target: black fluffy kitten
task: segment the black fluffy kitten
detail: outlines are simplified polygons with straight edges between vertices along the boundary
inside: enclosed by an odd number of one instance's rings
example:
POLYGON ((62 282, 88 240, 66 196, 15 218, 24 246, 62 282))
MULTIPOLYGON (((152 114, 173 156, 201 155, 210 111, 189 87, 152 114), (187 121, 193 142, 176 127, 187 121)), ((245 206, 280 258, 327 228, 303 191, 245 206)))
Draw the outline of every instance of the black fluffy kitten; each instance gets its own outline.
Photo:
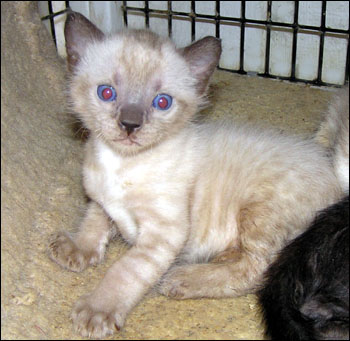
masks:
POLYGON ((269 268, 265 276, 266 280, 265 285, 258 293, 264 319, 266 323, 266 334, 274 339, 289 340, 332 339, 349 339, 349 195, 340 202, 320 212, 311 227, 282 250, 278 258, 269 268))

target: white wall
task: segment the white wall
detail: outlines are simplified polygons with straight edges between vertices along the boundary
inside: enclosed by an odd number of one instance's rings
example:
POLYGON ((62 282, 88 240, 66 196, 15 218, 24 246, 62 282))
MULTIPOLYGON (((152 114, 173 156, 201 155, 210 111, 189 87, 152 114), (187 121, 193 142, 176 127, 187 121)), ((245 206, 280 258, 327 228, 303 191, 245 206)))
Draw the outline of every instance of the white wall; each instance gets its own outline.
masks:
MULTIPOLYGON (((84 14, 105 32, 115 32, 124 26, 121 8, 122 1, 70 1, 71 8, 84 14)), ((322 79, 325 83, 343 84, 345 79, 345 66, 348 40, 343 35, 327 34, 325 38, 322 79)), ((320 40, 320 34, 314 31, 305 30, 298 32, 297 43, 296 70, 296 78, 311 80, 317 78, 320 40)), ((289 77, 291 73, 291 66, 293 33, 291 28, 271 27, 269 74, 277 76, 289 77)), ((255 25, 247 24, 245 31, 244 69, 248 72, 264 73, 265 69, 266 42, 267 30, 263 25, 255 25)), ((220 36, 222 40, 223 50, 220 67, 235 70, 239 69, 240 45, 240 24, 222 21, 220 27, 220 36)), ((349 26, 349 1, 327 1, 326 27, 346 30, 349 26)), ((305 25, 320 26, 322 1, 299 1, 299 24, 305 25)), ((172 38, 179 47, 183 47, 191 42, 191 20, 188 18, 173 16, 172 25, 172 38)), ((272 1, 271 18, 275 22, 293 23, 294 17, 294 1, 272 1)), ((267 20, 267 1, 246 1, 246 19, 267 20)), ((215 20, 196 19, 195 40, 210 34, 215 36, 215 20)), ((241 9, 241 1, 220 1, 220 11, 222 16, 235 17, 240 17, 241 9)), ((163 35, 168 35, 168 20, 166 15, 151 15, 149 23, 151 29, 163 35)), ((55 19, 58 50, 61 55, 65 55, 64 46, 63 28, 65 17, 61 16, 55 19)), ((195 1, 196 13, 201 14, 215 15, 215 1, 195 1)), ((128 12, 128 27, 143 28, 145 24, 144 14, 128 12)), ((174 1, 171 8, 175 11, 190 12, 191 6, 190 1, 174 1)), ((154 9, 167 10, 167 1, 149 1, 149 8, 154 9)), ((128 6, 143 8, 145 1, 127 1, 128 6)), ((64 1, 52 1, 55 10, 59 10, 64 7, 64 1)), ((44 8, 45 1, 40 1, 40 7, 44 8)), ((42 8, 42 14, 46 14, 42 8)))

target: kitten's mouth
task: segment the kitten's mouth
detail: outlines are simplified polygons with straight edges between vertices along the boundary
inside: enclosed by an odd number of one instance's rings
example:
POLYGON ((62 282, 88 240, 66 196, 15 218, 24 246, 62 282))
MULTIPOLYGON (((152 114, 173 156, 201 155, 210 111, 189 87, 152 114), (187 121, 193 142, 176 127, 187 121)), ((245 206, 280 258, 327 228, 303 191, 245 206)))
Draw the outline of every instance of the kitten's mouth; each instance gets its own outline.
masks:
POLYGON ((136 144, 136 145, 141 146, 141 144, 133 139, 132 137, 129 136, 121 138, 113 139, 114 142, 116 142, 129 146, 136 144))

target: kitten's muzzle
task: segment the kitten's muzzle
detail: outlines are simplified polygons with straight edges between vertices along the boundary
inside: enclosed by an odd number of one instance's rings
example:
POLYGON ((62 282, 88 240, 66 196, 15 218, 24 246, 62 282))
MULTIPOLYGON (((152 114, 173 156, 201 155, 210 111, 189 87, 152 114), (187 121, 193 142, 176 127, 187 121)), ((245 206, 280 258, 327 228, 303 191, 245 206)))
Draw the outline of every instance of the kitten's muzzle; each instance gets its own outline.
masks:
POLYGON ((128 104, 128 105, 122 107, 120 111, 120 115, 118 120, 118 124, 120 128, 124 131, 126 131, 127 135, 129 136, 135 131, 141 128, 141 127, 143 123, 143 119, 144 113, 142 109, 139 105, 132 104, 128 104))

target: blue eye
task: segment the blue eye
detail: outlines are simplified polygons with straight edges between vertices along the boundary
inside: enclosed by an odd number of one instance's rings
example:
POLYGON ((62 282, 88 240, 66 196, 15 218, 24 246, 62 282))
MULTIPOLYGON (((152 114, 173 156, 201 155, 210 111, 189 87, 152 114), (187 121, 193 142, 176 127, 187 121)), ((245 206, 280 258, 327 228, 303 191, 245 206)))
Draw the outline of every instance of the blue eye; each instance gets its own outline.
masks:
POLYGON ((159 94, 153 99, 153 103, 152 104, 156 109, 161 110, 167 110, 171 107, 172 103, 172 97, 166 94, 159 94))
POLYGON ((116 96, 117 97, 115 89, 111 86, 105 85, 99 85, 97 89, 97 93, 99 98, 104 101, 112 101, 116 100, 116 96))

